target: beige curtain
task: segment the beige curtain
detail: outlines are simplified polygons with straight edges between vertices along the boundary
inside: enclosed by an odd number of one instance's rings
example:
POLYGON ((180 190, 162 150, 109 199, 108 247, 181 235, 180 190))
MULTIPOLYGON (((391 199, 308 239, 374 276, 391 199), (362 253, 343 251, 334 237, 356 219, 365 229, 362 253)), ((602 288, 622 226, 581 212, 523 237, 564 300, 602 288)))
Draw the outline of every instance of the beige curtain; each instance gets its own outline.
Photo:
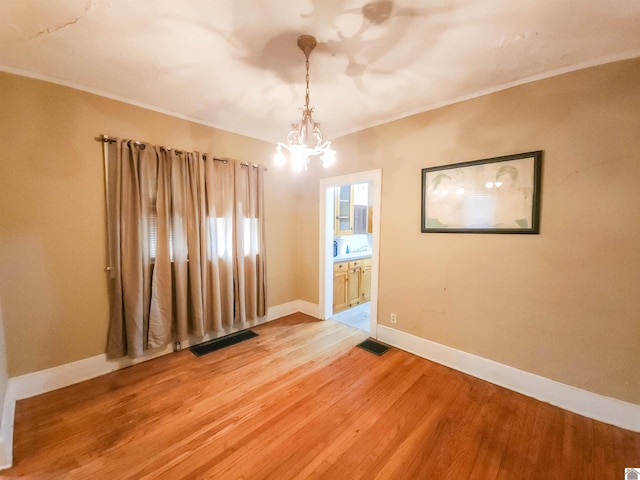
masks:
POLYGON ((162 147, 118 139, 105 149, 107 182, 107 198, 111 312, 106 354, 112 358, 124 356, 138 357, 147 349, 187 340, 189 335, 201 337, 210 332, 220 333, 261 321, 266 316, 266 303, 263 183, 264 167, 254 167, 231 160, 222 162, 200 152, 180 152, 162 147))
POLYGON ((237 281, 235 285, 235 303, 236 321, 244 322, 266 316, 265 253, 264 230, 263 192, 263 167, 251 168, 245 168, 236 162, 235 167, 235 247, 237 254, 234 258, 237 281))

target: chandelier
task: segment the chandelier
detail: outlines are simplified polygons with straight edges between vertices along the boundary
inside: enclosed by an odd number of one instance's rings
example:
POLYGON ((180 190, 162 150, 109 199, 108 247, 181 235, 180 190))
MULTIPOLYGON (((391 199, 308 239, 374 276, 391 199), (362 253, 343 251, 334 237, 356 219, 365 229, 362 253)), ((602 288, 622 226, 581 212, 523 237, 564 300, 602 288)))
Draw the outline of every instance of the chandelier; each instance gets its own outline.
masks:
POLYGON ((329 141, 323 141, 323 135, 318 124, 312 118, 313 108, 309 108, 309 56, 311 52, 317 45, 316 39, 309 35, 300 35, 297 40, 297 45, 306 57, 306 85, 305 104, 302 110, 302 119, 296 124, 292 124, 292 129, 287 137, 287 143, 278 143, 275 159, 275 166, 284 166, 288 161, 282 149, 289 151, 292 170, 297 171, 307 170, 311 157, 319 157, 325 169, 335 162, 336 154, 329 141))

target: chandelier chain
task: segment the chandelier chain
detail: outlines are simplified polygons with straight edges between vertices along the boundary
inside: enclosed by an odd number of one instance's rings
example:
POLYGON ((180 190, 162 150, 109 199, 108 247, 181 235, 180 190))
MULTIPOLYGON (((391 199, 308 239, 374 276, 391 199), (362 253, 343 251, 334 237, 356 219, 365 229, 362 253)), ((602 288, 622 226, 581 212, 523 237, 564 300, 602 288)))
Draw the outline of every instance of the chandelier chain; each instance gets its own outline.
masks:
POLYGON ((306 60, 306 85, 305 102, 305 106, 306 110, 309 110, 309 83, 310 79, 309 70, 309 59, 307 55, 306 60))

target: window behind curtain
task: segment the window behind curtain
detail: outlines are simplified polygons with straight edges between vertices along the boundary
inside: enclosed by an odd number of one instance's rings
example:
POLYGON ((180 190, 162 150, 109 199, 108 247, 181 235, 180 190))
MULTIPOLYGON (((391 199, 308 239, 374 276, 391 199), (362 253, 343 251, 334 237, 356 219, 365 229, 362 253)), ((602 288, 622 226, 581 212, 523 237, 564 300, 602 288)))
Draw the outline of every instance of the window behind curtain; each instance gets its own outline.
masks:
POLYGON ((111 315, 107 353, 112 357, 127 355, 137 358, 147 349, 187 340, 188 335, 200 337, 209 332, 224 333, 249 322, 261 321, 266 315, 266 282, 263 205, 263 167, 255 168, 230 160, 224 163, 197 152, 178 152, 147 144, 143 150, 134 142, 119 139, 105 148, 109 249, 111 267, 110 292, 111 315), (167 225, 168 238, 160 238, 161 222, 167 225), (170 209, 167 218, 159 214, 161 204, 170 209), (165 248, 159 249, 160 241, 168 247, 168 257, 165 248))

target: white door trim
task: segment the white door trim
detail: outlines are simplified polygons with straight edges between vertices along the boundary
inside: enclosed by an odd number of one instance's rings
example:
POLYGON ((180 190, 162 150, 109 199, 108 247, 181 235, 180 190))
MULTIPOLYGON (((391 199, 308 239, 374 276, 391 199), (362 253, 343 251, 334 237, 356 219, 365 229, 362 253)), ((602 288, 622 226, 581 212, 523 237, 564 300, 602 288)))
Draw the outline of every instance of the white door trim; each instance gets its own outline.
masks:
POLYGON ((378 169, 351 174, 320 179, 319 260, 319 318, 323 320, 329 318, 333 312, 333 254, 332 250, 333 238, 333 218, 328 214, 333 210, 334 198, 330 188, 340 185, 369 182, 373 182, 372 251, 371 291, 370 336, 377 339, 378 276, 379 270, 380 224, 381 191, 382 169, 378 169))

